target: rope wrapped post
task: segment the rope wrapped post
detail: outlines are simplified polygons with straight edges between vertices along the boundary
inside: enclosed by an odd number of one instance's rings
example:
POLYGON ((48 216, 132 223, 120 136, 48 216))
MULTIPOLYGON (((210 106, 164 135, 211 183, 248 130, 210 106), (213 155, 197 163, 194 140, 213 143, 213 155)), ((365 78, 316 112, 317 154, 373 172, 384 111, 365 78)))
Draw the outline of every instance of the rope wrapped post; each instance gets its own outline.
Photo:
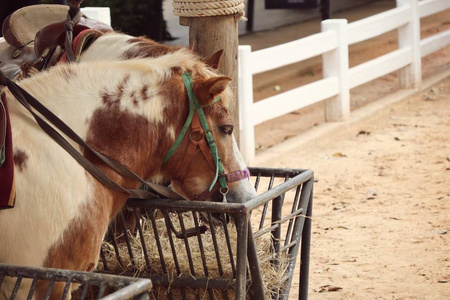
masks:
MULTIPOLYGON (((184 26, 189 26, 189 42, 191 47, 199 54, 206 58, 210 57, 219 50, 224 50, 219 68, 220 73, 232 77, 231 87, 235 93, 235 97, 237 100, 238 58, 238 27, 237 22, 243 18, 245 9, 244 0, 173 0, 173 11, 175 15, 180 17, 180 24, 184 26)), ((234 120, 235 128, 239 128, 239 122, 238 107, 237 102, 231 106, 231 113, 234 120)), ((236 140, 239 141, 238 130, 235 133, 236 140)))

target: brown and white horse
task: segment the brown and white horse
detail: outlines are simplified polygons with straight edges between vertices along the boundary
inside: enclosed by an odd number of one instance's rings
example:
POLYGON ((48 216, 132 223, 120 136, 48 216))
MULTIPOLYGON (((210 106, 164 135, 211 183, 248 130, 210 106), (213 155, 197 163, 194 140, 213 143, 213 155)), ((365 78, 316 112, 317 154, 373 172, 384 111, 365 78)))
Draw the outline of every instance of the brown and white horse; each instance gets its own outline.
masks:
MULTIPOLYGON (((174 188, 189 200, 208 189, 216 173, 200 149, 196 149, 186 167, 179 168, 189 143, 189 131, 171 158, 163 165, 163 159, 176 139, 188 116, 189 102, 182 74, 189 72, 193 79, 193 92, 202 106, 222 159, 225 174, 247 169, 238 152, 232 133, 232 122, 228 108, 233 99, 228 85, 230 78, 223 76, 188 49, 168 47, 118 34, 115 38, 130 47, 126 51, 109 56, 117 47, 111 44, 105 49, 103 59, 89 59, 89 51, 79 64, 62 64, 20 82, 21 86, 58 116, 95 149, 121 163, 142 177, 154 181, 161 179, 173 180, 176 184, 174 188), (150 54, 146 46, 162 52, 150 54)), ((0 210, 0 262, 14 264, 91 271, 96 267, 101 243, 109 223, 127 200, 127 195, 107 189, 97 181, 66 152, 39 128, 31 116, 14 98, 8 90, 4 89, 11 119, 15 164, 16 202, 14 209, 0 210)), ((243 202, 256 195, 250 180, 245 179, 229 183, 228 202, 243 202)), ((78 147, 81 153, 105 173, 126 188, 135 188, 140 184, 116 174, 90 153, 78 147)), ((0 298, 9 296, 13 288, 13 282, 7 282, 0 292, 0 298)), ((36 298, 41 300, 46 286, 38 286, 36 298)), ((217 191, 205 199, 214 201, 222 196, 217 191)), ((209 63, 216 66, 220 57, 216 55, 209 63)), ((19 294, 18 299, 26 298, 26 294, 19 294)))

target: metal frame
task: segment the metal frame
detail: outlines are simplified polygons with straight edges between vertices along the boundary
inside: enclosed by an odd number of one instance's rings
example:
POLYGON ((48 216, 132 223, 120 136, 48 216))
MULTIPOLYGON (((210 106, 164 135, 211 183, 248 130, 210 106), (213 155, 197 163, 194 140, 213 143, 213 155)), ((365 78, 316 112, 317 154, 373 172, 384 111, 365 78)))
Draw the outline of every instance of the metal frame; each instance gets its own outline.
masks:
MULTIPOLYGON (((156 274, 148 257, 145 257, 146 271, 147 275, 142 275, 150 278, 155 286, 168 286, 181 289, 181 298, 187 299, 187 288, 207 288, 209 299, 215 299, 211 290, 221 290, 222 299, 230 299, 227 290, 234 289, 234 299, 245 299, 248 290, 252 299, 264 299, 265 295, 259 263, 255 248, 255 239, 263 235, 270 234, 272 243, 272 256, 276 257, 282 253, 287 253, 289 257, 288 271, 285 280, 284 290, 278 292, 274 299, 288 299, 294 269, 298 267, 297 256, 299 249, 301 254, 299 298, 306 300, 308 295, 309 260, 311 233, 311 222, 314 174, 311 170, 305 170, 260 168, 249 168, 257 190, 262 189, 261 182, 268 179, 268 186, 266 191, 245 203, 222 203, 191 201, 180 201, 161 199, 130 199, 126 204, 138 222, 134 235, 142 241, 145 256, 147 254, 142 229, 139 222, 143 211, 154 225, 156 221, 154 212, 161 211, 165 217, 166 232, 155 232, 155 242, 158 246, 159 262, 165 271, 165 260, 168 256, 176 262, 179 258, 171 240, 171 253, 164 253, 160 247, 159 236, 168 234, 172 238, 173 231, 167 218, 168 213, 177 214, 181 225, 186 213, 194 219, 196 228, 186 229, 182 224, 180 236, 185 242, 185 250, 188 255, 191 276, 179 277, 172 274, 156 274), (199 224, 198 213, 207 214, 209 221, 213 215, 222 221, 222 228, 226 230, 225 221, 229 216, 234 220, 238 243, 236 250, 228 246, 226 255, 222 255, 219 250, 215 248, 217 264, 220 269, 224 263, 231 264, 233 271, 233 279, 211 278, 208 274, 207 262, 203 261, 203 270, 196 270, 192 265, 188 239, 195 239, 202 246, 202 233, 206 230, 199 224), (293 197, 289 213, 283 213, 286 209, 286 196, 293 197), (259 225, 255 233, 251 226, 258 223, 259 225), (278 186, 276 182, 282 181, 278 186)), ((112 229, 108 240, 113 244, 118 262, 122 260, 118 250, 118 242, 114 237, 119 233, 112 229)), ((125 234, 121 239, 127 244, 129 258, 134 264, 134 256, 129 236, 125 234)), ((110 272, 104 253, 102 251, 103 268, 102 272, 110 272)), ((214 224, 210 221, 209 228, 214 239, 215 233, 214 224)), ((123 274, 133 275, 133 268, 123 274)), ((169 291, 168 299, 173 298, 169 291)), ((125 223, 122 215, 123 228, 125 223)))
POLYGON ((149 299, 149 291, 152 287, 152 282, 148 279, 136 278, 113 275, 101 274, 85 272, 65 270, 49 268, 42 268, 12 265, 0 263, 0 287, 2 286, 5 276, 16 278, 16 282, 13 290, 10 296, 10 300, 16 299, 18 290, 21 286, 23 279, 32 279, 27 300, 31 299, 36 289, 38 281, 43 280, 49 281, 49 285, 47 291, 47 295, 44 299, 49 299, 51 293, 55 283, 60 282, 65 283, 64 293, 61 299, 69 299, 69 288, 72 283, 81 284, 81 293, 78 299, 86 299, 89 288, 94 287, 98 288, 96 299, 109 300, 121 300, 128 299, 145 300, 149 299), (117 291, 103 297, 104 292, 108 288, 113 288, 117 291))

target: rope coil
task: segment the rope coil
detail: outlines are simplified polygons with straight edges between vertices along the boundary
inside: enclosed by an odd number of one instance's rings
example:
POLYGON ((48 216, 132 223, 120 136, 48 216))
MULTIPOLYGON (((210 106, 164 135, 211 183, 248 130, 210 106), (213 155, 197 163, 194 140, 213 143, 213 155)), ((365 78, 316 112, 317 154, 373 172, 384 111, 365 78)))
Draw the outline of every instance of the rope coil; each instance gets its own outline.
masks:
POLYGON ((242 18, 245 13, 245 7, 244 0, 178 0, 173 0, 173 11, 174 15, 181 17, 208 17, 213 16, 236 15, 242 18))

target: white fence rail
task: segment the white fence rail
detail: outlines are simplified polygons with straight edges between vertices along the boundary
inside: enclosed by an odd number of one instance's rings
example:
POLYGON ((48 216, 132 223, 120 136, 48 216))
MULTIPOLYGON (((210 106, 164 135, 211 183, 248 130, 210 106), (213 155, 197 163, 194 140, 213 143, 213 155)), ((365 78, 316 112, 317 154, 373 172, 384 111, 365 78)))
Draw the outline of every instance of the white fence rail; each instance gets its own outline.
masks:
POLYGON ((350 89, 400 69, 400 88, 421 88, 421 58, 450 45, 450 30, 420 40, 420 18, 450 9, 450 0, 397 0, 397 8, 348 24, 346 20, 327 20, 322 22, 322 32, 302 39, 262 50, 252 52, 250 46, 239 46, 239 84, 240 146, 242 155, 248 164, 253 164, 255 156, 255 147, 254 126, 263 122, 283 115, 326 99, 325 108, 325 121, 336 121, 348 119, 350 112, 350 89), (253 103, 253 75, 305 60, 322 54, 323 79, 253 103), (399 45, 397 50, 350 68, 348 63, 349 45, 370 39, 397 28, 399 45))

